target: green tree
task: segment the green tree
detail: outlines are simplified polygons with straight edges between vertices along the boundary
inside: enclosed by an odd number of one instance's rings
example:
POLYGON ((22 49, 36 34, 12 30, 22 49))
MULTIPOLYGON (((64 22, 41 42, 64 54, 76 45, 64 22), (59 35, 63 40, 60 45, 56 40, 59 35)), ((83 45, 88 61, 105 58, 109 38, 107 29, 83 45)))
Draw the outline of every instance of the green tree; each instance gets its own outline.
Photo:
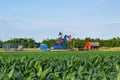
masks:
POLYGON ((3 41, 1 39, 0 42, 0 48, 2 48, 3 41))
POLYGON ((48 48, 49 48, 53 47, 54 43, 55 43, 56 39, 46 39, 48 40, 44 40, 40 43, 47 44, 48 48))

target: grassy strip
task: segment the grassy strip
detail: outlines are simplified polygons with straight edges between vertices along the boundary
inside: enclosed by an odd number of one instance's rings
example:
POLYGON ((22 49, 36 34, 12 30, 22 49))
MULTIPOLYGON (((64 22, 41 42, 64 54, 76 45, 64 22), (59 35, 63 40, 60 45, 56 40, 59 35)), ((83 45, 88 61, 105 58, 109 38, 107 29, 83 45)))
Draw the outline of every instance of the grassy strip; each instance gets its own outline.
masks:
POLYGON ((108 56, 119 56, 120 54, 120 52, 118 51, 70 51, 56 52, 52 52, 46 51, 48 52, 0 52, 0 57, 6 58, 10 57, 8 58, 20 58, 24 56, 28 56, 30 58, 41 56, 45 58, 62 58, 72 56, 78 56, 84 59, 85 58, 89 58, 94 57, 98 55, 103 55, 107 57, 108 56))

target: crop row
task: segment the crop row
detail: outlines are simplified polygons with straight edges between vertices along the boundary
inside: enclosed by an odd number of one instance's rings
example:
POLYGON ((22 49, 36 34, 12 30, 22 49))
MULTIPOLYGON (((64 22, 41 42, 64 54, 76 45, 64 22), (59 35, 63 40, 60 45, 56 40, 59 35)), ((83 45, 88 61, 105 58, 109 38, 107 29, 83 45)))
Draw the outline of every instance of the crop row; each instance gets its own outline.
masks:
POLYGON ((106 57, 104 56, 97 56, 93 58, 91 58, 83 60, 79 58, 81 57, 76 56, 72 56, 64 58, 59 58, 59 57, 54 59, 52 58, 47 58, 45 59, 40 56, 39 57, 29 58, 26 56, 25 56, 21 58, 11 58, 13 59, 7 58, 0 58, 0 80, 120 80, 120 70, 119 65, 120 67, 120 62, 118 58, 119 57, 113 56, 106 57))

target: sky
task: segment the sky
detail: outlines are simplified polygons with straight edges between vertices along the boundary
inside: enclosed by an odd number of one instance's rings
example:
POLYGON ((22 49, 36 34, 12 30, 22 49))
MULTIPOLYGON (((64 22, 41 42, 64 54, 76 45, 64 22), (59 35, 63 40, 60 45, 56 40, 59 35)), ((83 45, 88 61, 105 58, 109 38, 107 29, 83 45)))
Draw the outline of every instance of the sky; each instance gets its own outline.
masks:
POLYGON ((51 39, 51 38, 55 39, 58 37, 58 33, 61 32, 65 35, 66 34, 67 35, 72 34, 74 38, 78 38, 83 39, 87 37, 105 39, 110 39, 114 37, 120 37, 120 0, 0 0, 0 39, 4 41, 7 40, 9 40, 13 38, 32 38, 34 39, 38 42, 40 42, 45 39, 51 39))

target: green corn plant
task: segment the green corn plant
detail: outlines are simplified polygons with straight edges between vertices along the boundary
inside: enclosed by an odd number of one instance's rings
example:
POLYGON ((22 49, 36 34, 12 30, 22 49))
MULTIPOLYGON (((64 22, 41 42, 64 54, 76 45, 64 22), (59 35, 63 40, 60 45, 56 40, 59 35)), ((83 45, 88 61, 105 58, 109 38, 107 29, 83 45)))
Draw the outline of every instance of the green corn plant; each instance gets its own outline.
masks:
POLYGON ((120 80, 120 69, 117 63, 116 65, 116 69, 118 73, 117 76, 117 80, 120 80))

